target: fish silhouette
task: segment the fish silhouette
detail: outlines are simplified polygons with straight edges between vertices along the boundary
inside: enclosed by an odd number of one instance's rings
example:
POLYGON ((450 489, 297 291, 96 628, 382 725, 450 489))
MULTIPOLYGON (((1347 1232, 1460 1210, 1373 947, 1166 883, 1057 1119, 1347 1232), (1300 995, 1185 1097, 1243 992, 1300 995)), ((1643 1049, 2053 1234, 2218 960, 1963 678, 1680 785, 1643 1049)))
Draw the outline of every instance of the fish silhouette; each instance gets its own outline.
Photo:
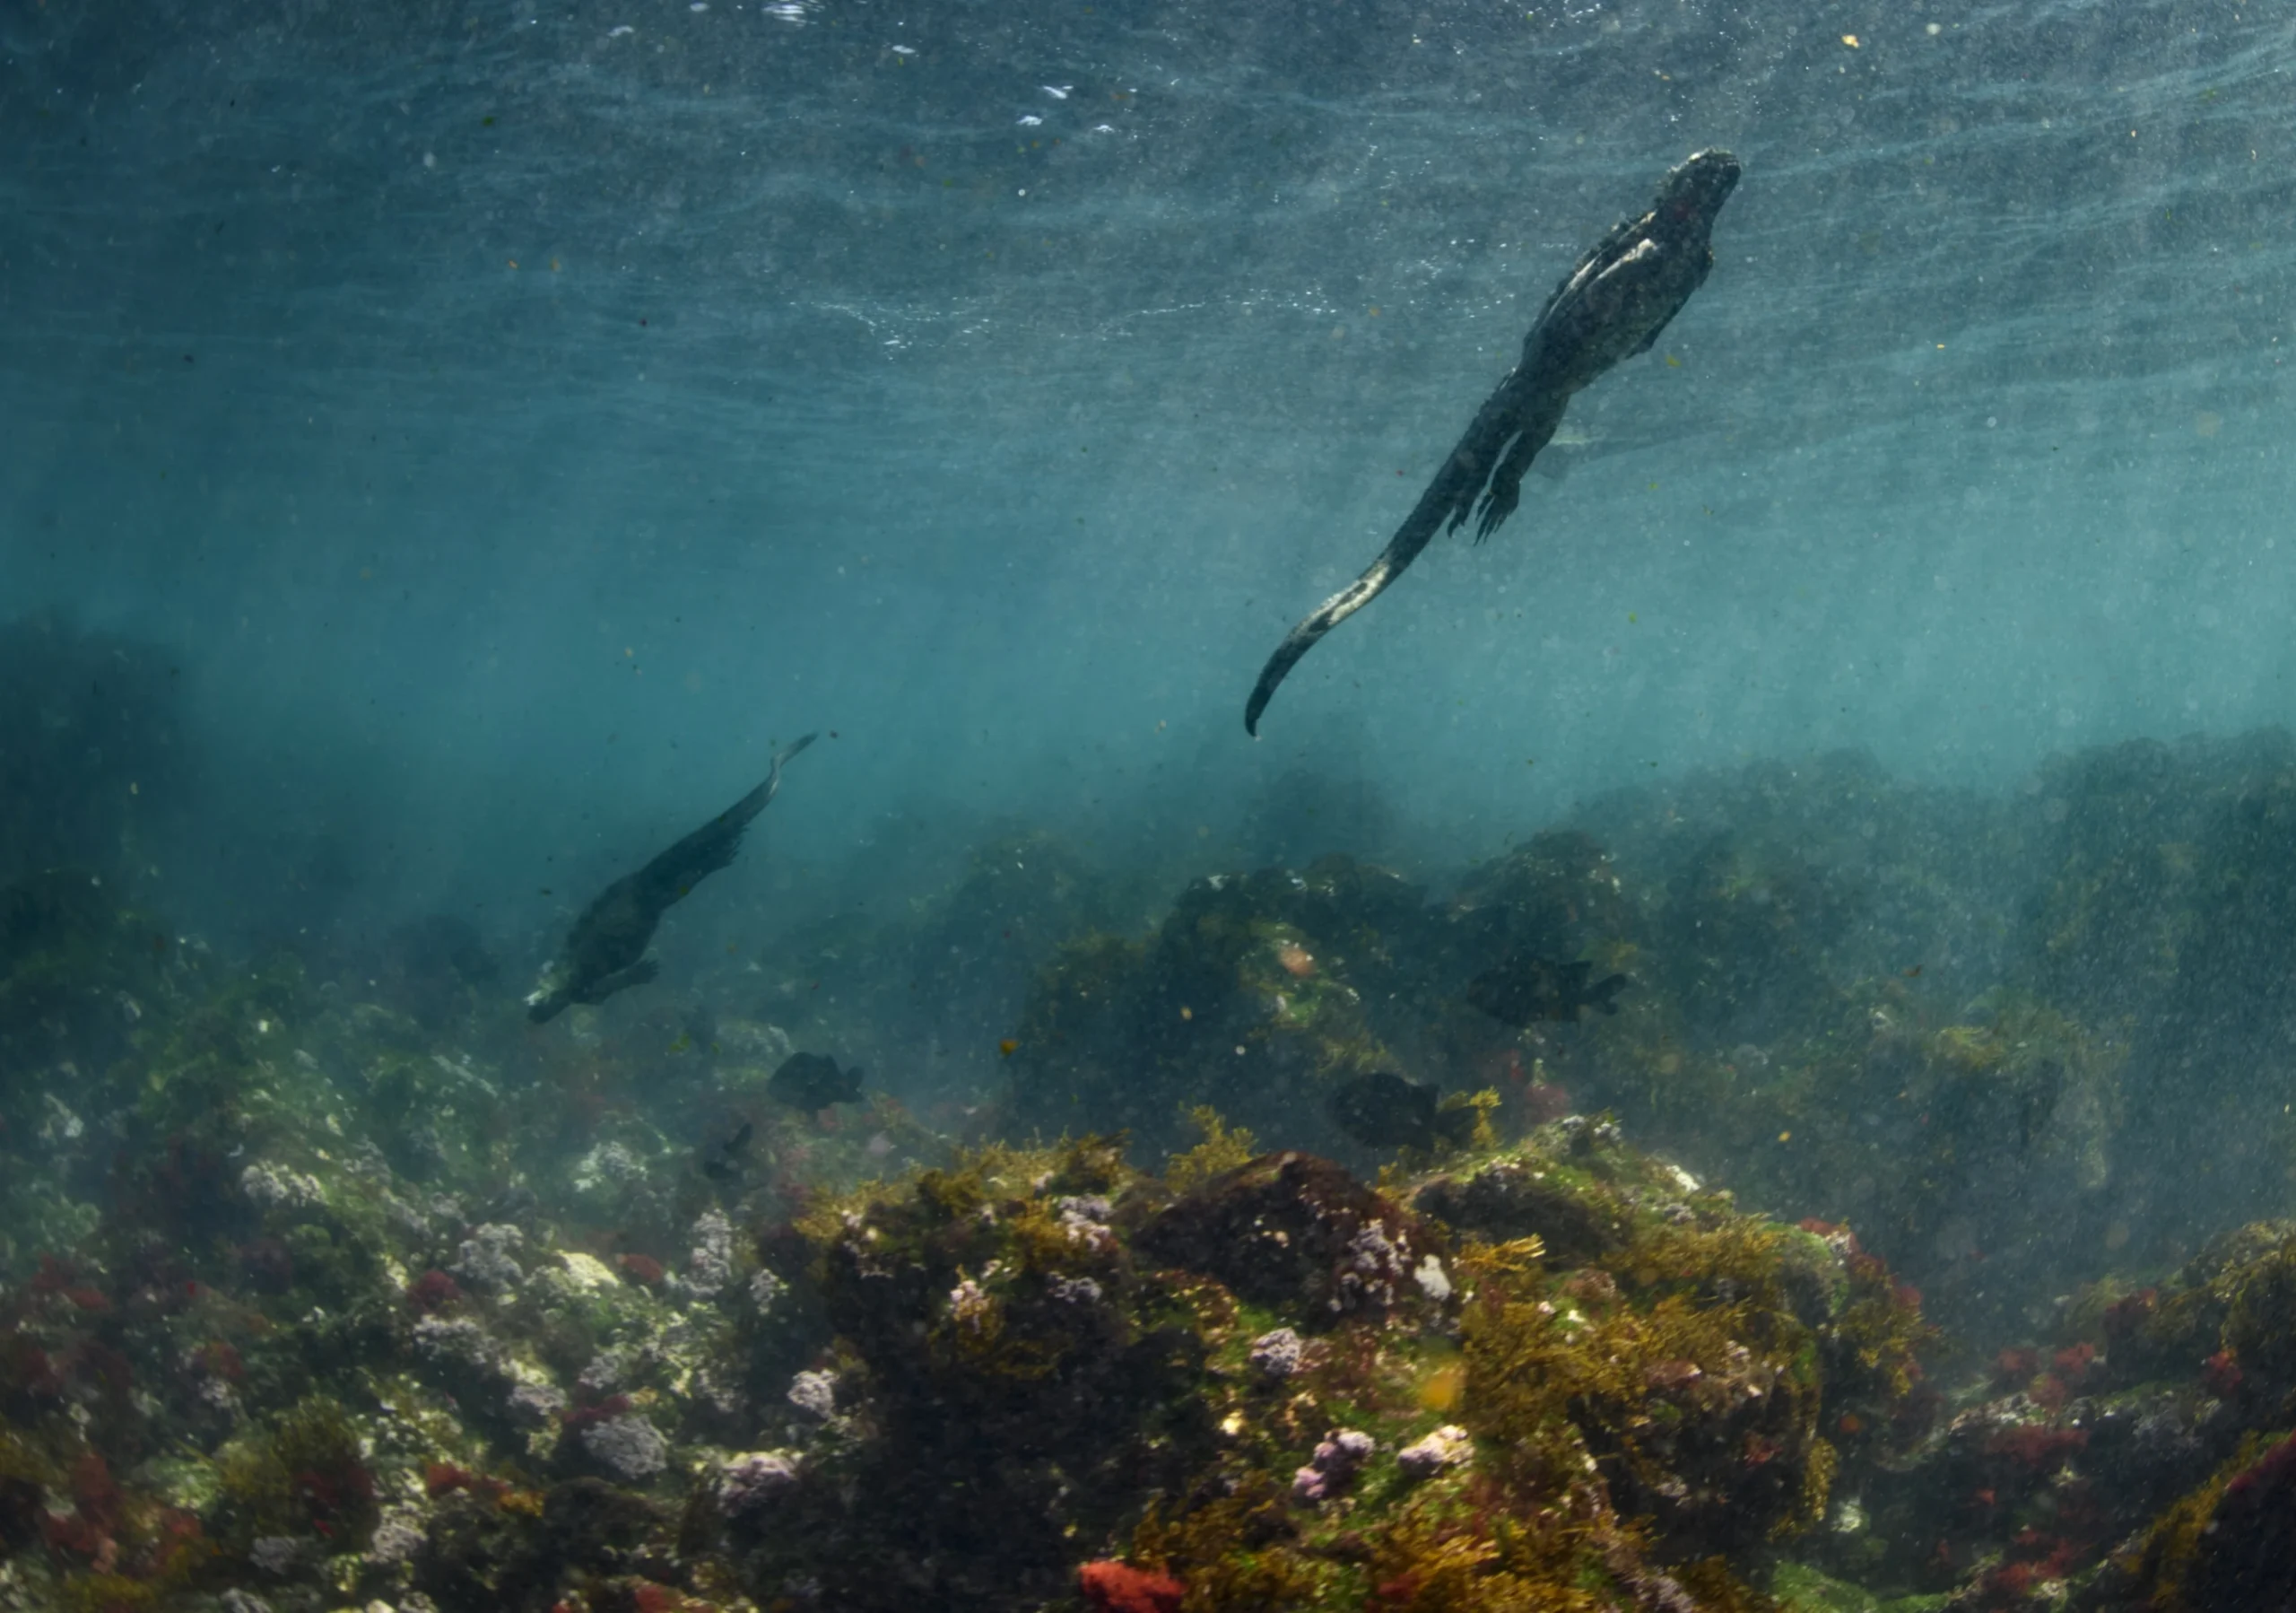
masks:
POLYGON ((1375 1147, 1392 1148, 1405 1145, 1431 1154, 1439 1141, 1463 1147, 1472 1138, 1478 1115, 1474 1108, 1439 1109, 1439 1089, 1433 1084, 1416 1083, 1391 1072, 1376 1072, 1351 1078, 1333 1092, 1326 1106, 1335 1124, 1352 1139, 1375 1147))
POLYGON ((738 1174, 754 1132, 752 1122, 744 1120, 733 1135, 706 1150, 701 1164, 703 1173, 713 1181, 725 1181, 738 1174))
POLYGON ((1529 955, 1516 955, 1474 978, 1465 993, 1469 1004, 1507 1024, 1522 1029, 1537 1021, 1577 1022, 1582 1008, 1592 1007, 1608 1016, 1617 1014, 1616 993, 1633 983, 1629 976, 1617 972, 1590 985, 1591 962, 1560 963, 1529 955))
POLYGON ((858 1102, 862 1094, 862 1070, 857 1066, 841 1071, 833 1059, 824 1055, 801 1051, 793 1054, 779 1066, 766 1085, 769 1094, 778 1102, 811 1113, 838 1103, 858 1102))

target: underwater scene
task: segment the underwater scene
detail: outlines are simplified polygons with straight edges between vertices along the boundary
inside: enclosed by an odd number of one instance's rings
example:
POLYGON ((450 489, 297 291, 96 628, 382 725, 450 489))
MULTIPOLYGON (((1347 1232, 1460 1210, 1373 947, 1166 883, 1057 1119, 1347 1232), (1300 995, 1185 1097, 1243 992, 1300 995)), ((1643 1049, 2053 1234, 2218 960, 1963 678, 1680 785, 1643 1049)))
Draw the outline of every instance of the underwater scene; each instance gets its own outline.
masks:
POLYGON ((2257 0, 12 0, 0 25, 0 1613, 2139 1613, 2296 1609, 2296 14, 2257 0))

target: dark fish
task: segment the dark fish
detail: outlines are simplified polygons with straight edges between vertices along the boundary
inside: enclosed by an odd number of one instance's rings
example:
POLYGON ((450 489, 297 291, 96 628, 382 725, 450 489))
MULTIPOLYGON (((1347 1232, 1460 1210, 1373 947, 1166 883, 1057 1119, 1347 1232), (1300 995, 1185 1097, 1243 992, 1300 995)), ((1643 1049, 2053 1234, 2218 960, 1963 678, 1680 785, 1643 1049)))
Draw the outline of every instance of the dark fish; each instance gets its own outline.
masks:
POLYGON ((1563 963, 1518 954, 1474 979, 1465 995, 1470 1005, 1507 1024, 1524 1029, 1536 1021, 1576 1022, 1582 1008, 1591 1007, 1606 1015, 1617 1014, 1616 993, 1633 983, 1629 976, 1617 972, 1590 985, 1591 962, 1563 963))
POLYGON ((701 1164, 702 1172, 713 1181, 724 1181, 738 1173, 741 1162, 753 1136, 753 1125, 745 1120, 732 1137, 709 1150, 701 1164))
POLYGON ((857 1067, 840 1071, 833 1058, 818 1054, 797 1051, 783 1062, 768 1082, 768 1094, 786 1104, 812 1113, 833 1103, 860 1101, 863 1071, 857 1067))
POLYGON ((545 968, 526 1003, 531 1021, 544 1024, 572 1003, 596 1004, 622 990, 654 980, 659 965, 644 955, 663 914, 705 876, 731 864, 738 850, 745 830, 777 794, 782 768, 816 737, 810 733, 774 755, 766 780, 735 805, 655 858, 637 872, 613 882, 585 909, 571 929, 557 957, 545 968))
POLYGON ((1570 398, 1622 360, 1646 352, 1713 266, 1710 228, 1740 177, 1740 163, 1726 151, 1695 153, 1666 176, 1648 213, 1616 226, 1582 257, 1545 303, 1525 340, 1519 362, 1489 398, 1387 546, 1361 576, 1296 625, 1268 660, 1247 703, 1246 729, 1256 736, 1257 721, 1283 677, 1319 639, 1390 586, 1443 527, 1457 529, 1481 501, 1475 541, 1487 537, 1515 510, 1523 474, 1556 433, 1570 398))
POLYGON ((1439 1109, 1439 1090, 1435 1085, 1416 1083, 1390 1072, 1377 1072, 1352 1078, 1335 1090, 1326 1104, 1333 1121, 1349 1138, 1374 1147, 1389 1148, 1406 1146, 1431 1154, 1439 1142, 1462 1147, 1472 1137, 1477 1115, 1473 1108, 1439 1109))

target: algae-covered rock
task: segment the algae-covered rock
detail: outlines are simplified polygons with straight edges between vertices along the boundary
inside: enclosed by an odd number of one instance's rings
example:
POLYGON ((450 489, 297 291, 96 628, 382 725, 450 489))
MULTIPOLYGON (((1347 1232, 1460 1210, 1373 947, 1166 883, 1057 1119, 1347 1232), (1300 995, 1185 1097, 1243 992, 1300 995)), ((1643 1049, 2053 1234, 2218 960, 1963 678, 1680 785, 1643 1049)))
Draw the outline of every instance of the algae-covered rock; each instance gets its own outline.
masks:
MULTIPOLYGON (((1912 1300, 1851 1245, 1741 1216, 1675 1169, 1627 1149, 1613 1126, 1552 1126, 1535 1141, 1399 1187, 1416 1208, 1474 1202, 1464 1183, 1539 1179, 1554 1184, 1541 1206, 1610 1231, 1596 1249, 1558 1261, 1527 1231, 1499 1242, 1454 1223, 1447 1282, 1456 1283, 1457 1308, 1431 1304, 1409 1316, 1350 1318, 1310 1338, 1248 1330, 1278 1315, 1298 1326, 1305 1318, 1296 1283, 1268 1284, 1236 1322, 1215 1328, 1215 1363, 1235 1362, 1218 1479, 1161 1502, 1134 1537, 1134 1557, 1223 1606, 1274 1603, 1524 1608, 1655 1604, 1688 1609, 1754 1606, 1722 1559, 1796 1534, 1816 1521, 1839 1475, 1862 1475, 1918 1424, 1912 1351, 1926 1336, 1912 1300), (1874 1430, 1834 1444, 1819 1432, 1866 1419, 1874 1430)), ((1261 1184, 1282 1178, 1281 1155, 1244 1167, 1231 1180, 1261 1184)), ((1218 1203, 1219 1177, 1195 1190, 1218 1203)))
POLYGON ((1215 876, 1191 885, 1153 937, 1143 942, 1096 936, 1064 946, 1039 978, 1015 1037, 1010 1113, 1019 1127, 1124 1129, 1147 1151, 1173 1146, 1185 1109, 1213 1102, 1233 1120, 1327 1152, 1351 1147, 1325 1114, 1327 1097, 1344 1080, 1393 1064, 1366 1008, 1367 995, 1395 990, 1387 951, 1401 940, 1386 927, 1422 912, 1420 897, 1392 876, 1334 859, 1304 875, 1279 869, 1240 878, 1215 876))
POLYGON ((1611 856, 1593 836, 1578 830, 1553 830, 1536 834, 1504 856, 1479 865, 1462 879, 1456 895, 1453 926, 1461 945, 1478 956, 1522 950, 1565 959, 1639 941, 1648 927, 1611 856))
POLYGON ((2274 1209, 2290 1140, 2250 1005, 2283 1002, 2283 755, 2270 745, 2084 760, 1985 813, 1842 761, 1657 788, 1478 866, 1445 895, 1349 859, 1196 883, 1145 932, 1051 841, 999 838, 947 893, 808 955, 723 963, 723 997, 590 1013, 544 1038, 487 994, 457 925, 423 926, 373 991, 286 958, 226 966, 75 883, 42 878, 0 903, 0 1037, 19 1052, 0 1102, 0 1588, 27 1607, 329 1607, 1034 1609, 1144 1597, 1184 1608, 1748 1609, 1782 1606, 2231 1608, 2280 1600, 2296 1378, 2296 1243, 2284 1222, 2201 1240, 2178 1190, 2274 1209), (770 1072, 797 1051, 859 1059, 928 1094, 936 1123, 1039 1138, 1130 1124, 1135 1136, 954 1152, 878 1087, 814 1114, 771 1100, 770 1072), (1618 1015, 1512 1028, 1464 1002, 1467 981, 1518 952, 1630 974, 1618 1015), (1378 1072, 1473 1092, 1474 1126, 1408 1153, 1332 1135, 1331 1092, 1378 1072), (1014 1077, 1002 1102, 934 1084, 961 1059, 931 1042, 943 992, 949 1033, 1014 1077), (1942 1307, 1983 1346, 1945 1356, 1924 1319, 1942 1307), (1153 1177, 1138 1169, 1193 1122, 1205 1139, 1153 1177))
MULTIPOLYGON (((547 1609, 562 1586, 626 1573, 640 1564, 660 1570, 674 1550, 673 1520, 662 1508, 596 1478, 582 1477, 552 1486, 547 1491, 487 1493, 457 1487, 440 1501, 412 1566, 412 1582, 446 1613, 491 1613, 497 1609, 547 1609)), ((652 1583, 657 1606, 676 1606, 657 1581, 652 1583)), ((644 1606, 626 1585, 624 1606, 644 1606)))
POLYGON ((1549 1166, 1538 1161, 1503 1158, 1481 1163, 1473 1169, 1439 1173, 1418 1187, 1412 1202, 1424 1213, 1459 1230, 1494 1242, 1537 1237, 1552 1259, 1564 1264, 1585 1264, 1624 1245, 1628 1232, 1622 1214, 1597 1184, 1583 1175, 1561 1176, 1567 1166, 1549 1166))
POLYGON ((1244 1302, 1276 1309, 1314 1330, 1350 1318, 1384 1319, 1395 1312, 1417 1315, 1440 1311, 1454 1291, 1444 1265, 1445 1243, 1439 1234, 1326 1160, 1298 1152, 1257 1159, 1204 1182, 1143 1225, 1135 1239, 1137 1248, 1165 1264, 1215 1277, 1244 1302))
POLYGON ((1928 1438, 1865 1475, 1849 1522, 1814 1537, 1813 1557, 1887 1593, 1952 1593, 1955 1607, 2070 1606, 2092 1612, 2275 1607, 2284 1599, 2286 1471, 2296 1464, 2283 1443, 2292 1392, 2284 1341, 2296 1329, 2296 1287, 2286 1280, 2296 1227, 2263 1222, 2225 1235, 2161 1282, 2138 1288, 2117 1278, 2069 1298, 2048 1342, 2003 1349, 1928 1438))
POLYGON ((2296 1605, 2296 1434, 2270 1443, 2251 1460, 2241 1460, 2216 1490, 2213 1501, 2190 1545, 2189 1557, 2175 1578, 2179 1602, 2196 1613, 2240 1613, 2296 1605))
POLYGON ((1072 1587, 1158 1581, 1203 1606, 1573 1606, 1587 1591, 1689 1610, 1757 1605, 1725 1557, 1756 1555, 1817 1518, 1837 1475, 1862 1475, 1918 1426, 1913 1350, 1926 1337, 1912 1299, 1853 1244, 1742 1216, 1673 1167, 1633 1153, 1612 1126, 1582 1122, 1457 1166, 1439 1181, 1534 1173, 1613 1231, 1602 1260, 1550 1261, 1534 1236, 1492 1242, 1431 1219, 1427 1180, 1370 1187, 1326 1159, 1287 1150, 1188 1178, 1181 1190, 1132 1170, 1107 1140, 1042 1151, 992 1150, 955 1167, 819 1206, 805 1220, 838 1368, 803 1375, 788 1398, 817 1408, 790 1446, 729 1458, 710 1481, 709 1515, 753 1595, 803 1582, 839 1607, 1022 1608, 1072 1587), (1820 1434, 1864 1417, 1871 1434, 1820 1434))
MULTIPOLYGON (((1585 1452, 1604 1473, 1616 1504, 1651 1521, 1665 1555, 1677 1558, 1694 1548, 1732 1549, 1798 1531, 1818 1520, 1836 1483, 1857 1483, 1921 1425, 1917 1352, 1929 1336, 1915 1296, 1848 1235, 1777 1227, 1739 1215, 1676 1168, 1635 1154, 1601 1127, 1549 1127, 1544 1147, 1522 1150, 1465 1174, 1466 1184, 1537 1183, 1542 1208, 1565 1226, 1601 1225, 1605 1235, 1550 1262, 1577 1267, 1538 1295, 1524 1286, 1506 1303, 1466 1308, 1469 1427, 1520 1452, 1544 1448, 1540 1462, 1568 1464, 1572 1448, 1585 1452)), ((1490 1200, 1439 1177, 1414 1201, 1483 1208, 1490 1200)), ((1503 1198, 1510 1231, 1522 1203, 1503 1198)))
MULTIPOLYGON (((746 1541, 757 1575, 817 1577, 836 1606, 1006 1607, 1057 1593, 1074 1574, 1074 1541, 1101 1539, 1157 1486, 1177 1486, 1208 1451, 1212 1432, 1201 1394, 1205 1347, 1171 1285, 1143 1271, 1116 1226, 1113 1199, 1135 1181, 1111 1145, 1089 1140, 1049 1154, 997 1151, 811 1219, 827 1314, 853 1367, 855 1405, 839 1417, 773 1515, 796 1521, 746 1541)), ((757 1525, 736 1517, 736 1535, 757 1525)))
POLYGON ((1616 876, 1593 841, 1569 835, 1541 838, 1482 875, 1456 902, 1438 902, 1396 874, 1337 855, 1300 871, 1279 868, 1195 881, 1148 938, 1091 935, 1064 946, 1037 979, 1013 1042, 1006 1129, 1022 1134, 1051 1125, 1126 1129, 1143 1156, 1174 1145, 1185 1113, 1206 1103, 1264 1137, 1365 1165, 1379 1155, 1335 1126, 1329 1102, 1351 1079, 1387 1070, 1473 1091, 1508 1077, 1520 1086, 1539 1055, 1521 1056, 1520 1046, 1561 1045, 1573 1032, 1552 1026, 1526 1039, 1465 1002, 1468 981, 1516 950, 1548 949, 1569 960, 1587 950, 1609 970, 1634 956, 1616 876))
MULTIPOLYGON (((869 1186, 793 1176, 799 1163, 862 1167, 869 1136, 918 1135, 880 1104, 859 1129, 766 1114, 746 1154, 674 1143, 652 1114, 614 1102, 651 1056, 604 1038, 566 1077, 572 1098, 526 1112, 519 1061, 429 1046, 414 1021, 310 990, 289 972, 230 982, 155 1029, 124 1112, 187 1125, 177 1145, 138 1162, 84 1264, 56 1260, 6 1295, 15 1330, 0 1365, 0 1530, 60 1604, 254 1586, 278 1606, 358 1600, 542 1613, 553 1605, 1034 1609, 1091 1583, 1176 1583, 1204 1605, 1568 1606, 1566 1592, 1690 1609, 1746 1607, 1753 1556, 1813 1517, 1831 1479, 1864 1474, 1904 1426, 1916 1314, 1850 1244, 1746 1218, 1603 1121, 1574 1120, 1372 1184, 1297 1148, 1259 1154, 1214 1114, 1168 1181, 1135 1171, 1115 1138, 998 1149, 869 1186), (426 1124, 442 1146, 404 1146, 426 1124)), ((1205 894, 1210 953, 1293 980, 1264 933, 1205 894)), ((1335 916, 1363 894, 1428 912, 1381 876, 1327 868, 1328 882, 1283 899, 1335 916)))

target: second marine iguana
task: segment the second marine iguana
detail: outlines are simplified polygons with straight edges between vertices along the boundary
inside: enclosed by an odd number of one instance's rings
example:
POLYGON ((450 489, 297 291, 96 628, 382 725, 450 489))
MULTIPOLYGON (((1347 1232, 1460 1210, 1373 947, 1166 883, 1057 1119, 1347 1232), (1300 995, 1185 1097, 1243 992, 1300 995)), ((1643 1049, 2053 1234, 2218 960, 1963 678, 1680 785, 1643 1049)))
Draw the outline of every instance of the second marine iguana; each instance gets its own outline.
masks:
POLYGON ((1393 583, 1442 527, 1458 528, 1481 499, 1475 541, 1487 537, 1516 508, 1522 475, 1556 432, 1570 398, 1621 361, 1645 352, 1706 277, 1713 264, 1709 235, 1717 215, 1740 178, 1740 164, 1727 151, 1697 152, 1667 174, 1649 211, 1614 228, 1580 258, 1547 301, 1525 339, 1519 362, 1490 397, 1389 544, 1362 575, 1293 627, 1266 664, 1247 703, 1245 724, 1251 734, 1282 679, 1319 639, 1393 583))
POLYGON ((706 876, 731 865, 748 826, 777 794, 783 766, 816 737, 810 732, 774 755, 766 780, 735 804, 648 862, 642 868, 609 885, 578 916, 558 953, 525 1000, 530 1021, 544 1024, 574 1003, 596 1004, 622 990, 654 980, 659 965, 644 955, 663 914, 706 876))

